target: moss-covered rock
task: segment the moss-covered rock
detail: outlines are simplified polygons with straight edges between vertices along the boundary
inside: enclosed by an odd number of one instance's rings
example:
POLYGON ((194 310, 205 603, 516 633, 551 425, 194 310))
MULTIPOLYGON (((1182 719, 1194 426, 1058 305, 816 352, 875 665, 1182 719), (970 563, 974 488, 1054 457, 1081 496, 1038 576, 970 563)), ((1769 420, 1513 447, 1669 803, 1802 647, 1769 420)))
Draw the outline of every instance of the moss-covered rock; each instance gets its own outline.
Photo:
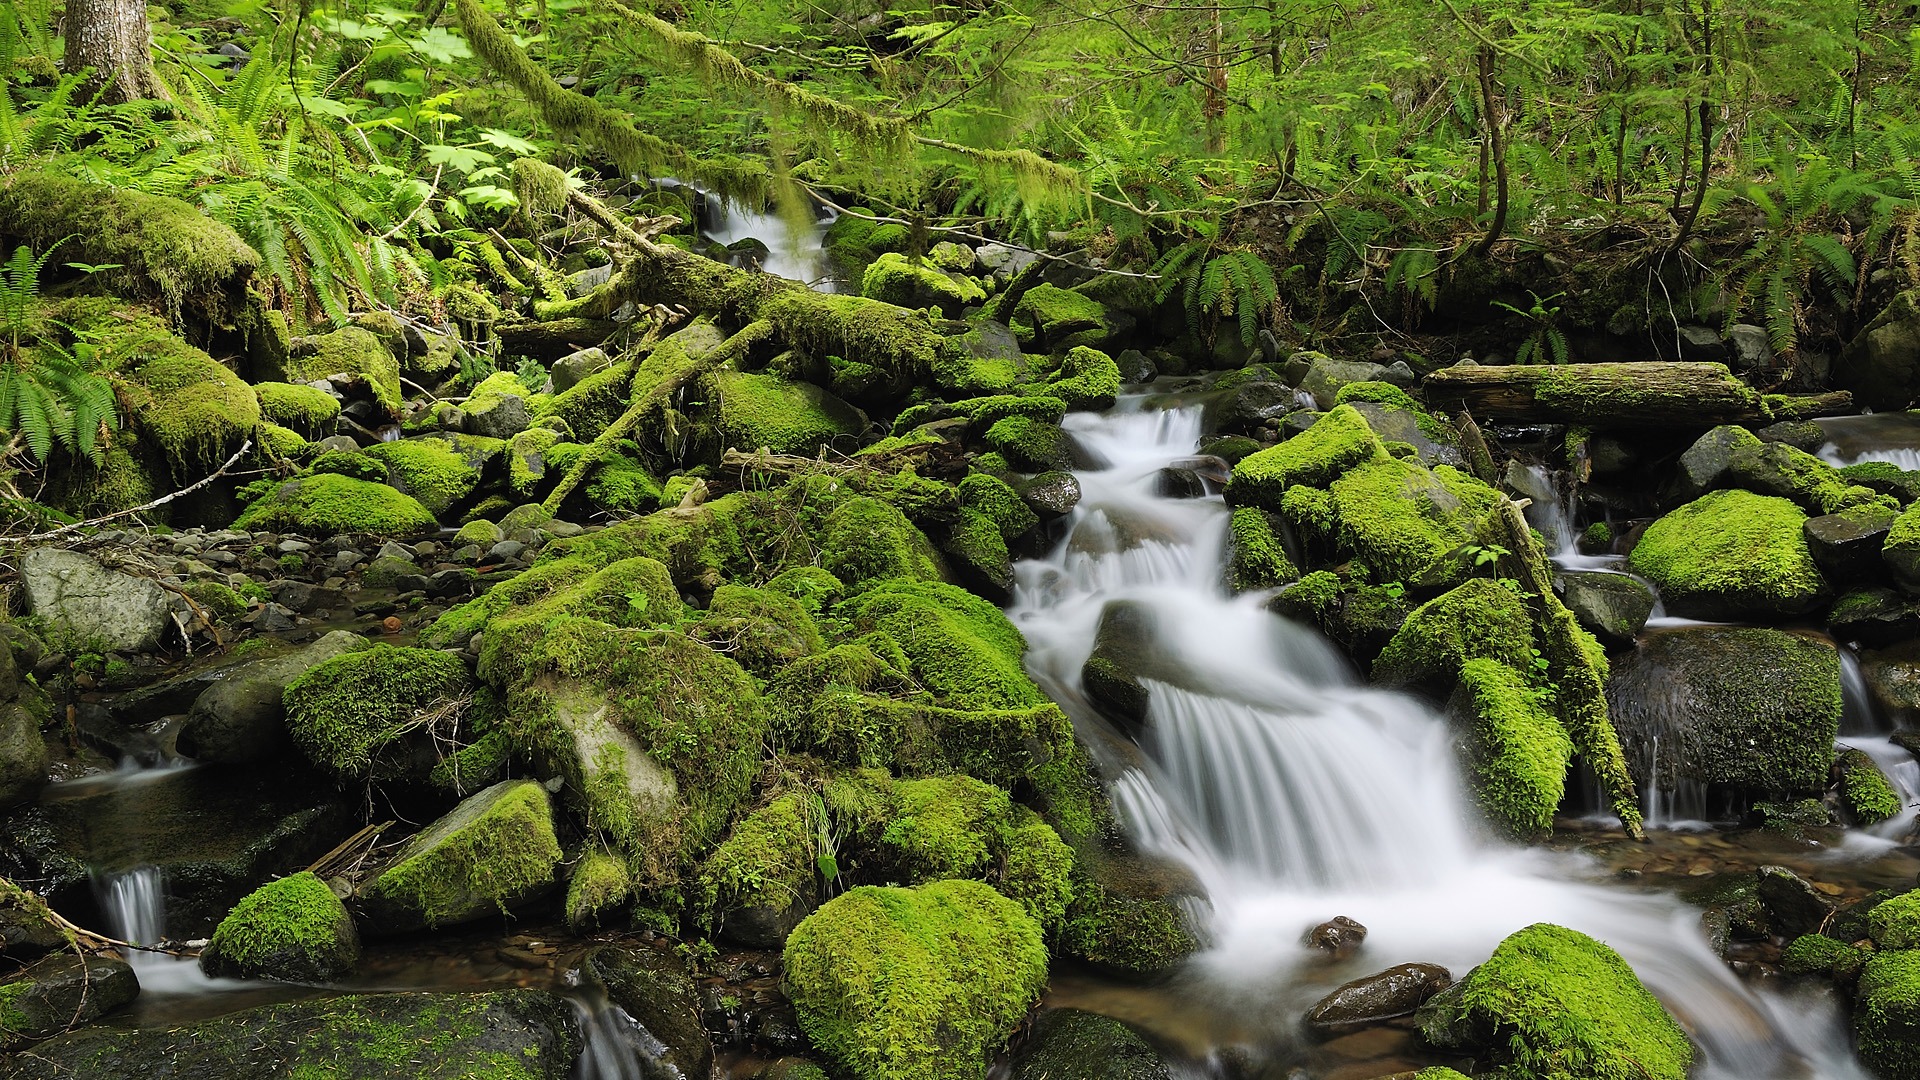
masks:
POLYGON ((986 293, 977 283, 961 275, 949 273, 937 267, 915 262, 898 253, 884 253, 866 267, 862 276, 862 296, 908 308, 937 308, 948 318, 958 318, 965 307, 985 302, 986 293))
POLYGON ((708 398, 715 408, 717 430, 724 444, 747 452, 765 448, 777 453, 811 456, 830 441, 855 439, 865 428, 865 419, 859 412, 825 390, 811 384, 787 380, 775 375, 723 371, 713 373, 706 381, 708 398))
POLYGON ((88 1023, 130 1002, 141 990, 131 967, 117 958, 60 953, 45 957, 0 983, 0 1050, 10 1050, 29 1040, 45 1038, 77 1025, 88 1023))
POLYGON ((1073 1009, 1044 1009, 1013 1054, 1011 1080, 1173 1080, 1173 1074, 1160 1053, 1137 1030, 1117 1019, 1073 1009))
POLYGON ((510 439, 528 428, 532 420, 532 410, 529 404, 531 393, 514 372, 502 371, 489 376, 476 385, 459 407, 461 430, 471 434, 500 439, 510 439))
POLYGON ((1371 459, 1386 457, 1384 446, 1358 411, 1349 406, 1330 411, 1302 433, 1241 460, 1232 473, 1225 493, 1230 503, 1280 511, 1281 498, 1288 488, 1300 485, 1322 489, 1347 470, 1371 459))
POLYGON ((433 709, 456 704, 473 688, 465 665, 455 654, 382 644, 333 657, 315 666, 286 687, 283 698, 289 731, 296 746, 314 763, 338 777, 387 779, 425 772, 419 760, 423 743, 430 752, 434 736, 450 740, 452 730, 433 731, 434 723, 422 717, 433 709))
POLYGON ((549 887, 562 854, 554 832, 551 808, 544 786, 529 780, 504 781, 467 798, 457 808, 412 838, 385 867, 356 891, 355 902, 366 914, 371 929, 389 934, 454 924, 509 911, 549 887))
POLYGON ((67 1080, 81 1076, 103 1080, 139 1080, 156 1075, 157 1062, 175 1077, 218 1077, 222 1080, 353 1080, 404 1075, 417 1080, 569 1080, 584 1040, 567 1000, 548 992, 522 989, 482 993, 396 993, 328 997, 264 1006, 188 1024, 134 1029, 92 1027, 40 1045, 33 1056, 13 1063, 21 1080, 67 1080))
POLYGON ((789 934, 819 901, 817 867, 827 824, 826 811, 818 795, 808 790, 785 793, 747 815, 703 863, 699 873, 700 907, 717 920, 720 933, 750 948, 780 948, 789 934))
POLYGON ((1442 1048, 1480 1050, 1505 1063, 1506 1072, 1539 1080, 1685 1080, 1694 1052, 1685 1032, 1615 951, 1585 934, 1549 924, 1534 924, 1504 939, 1489 959, 1423 1006, 1416 1019, 1427 1041, 1442 1048))
POLYGON ((201 968, 211 976, 275 979, 296 982, 321 982, 335 979, 351 971, 361 955, 358 935, 350 914, 328 885, 311 872, 302 872, 264 885, 241 901, 221 922, 200 957, 201 968))
POLYGON ((1076 346, 1068 351, 1055 375, 1050 379, 1047 388, 1048 392, 1064 401, 1070 409, 1099 411, 1113 407, 1120 387, 1121 379, 1118 366, 1107 353, 1087 346, 1076 346))
POLYGON ((1232 512, 1229 525, 1228 585, 1235 593, 1275 588, 1299 580, 1300 572, 1288 556, 1275 524, 1266 512, 1252 507, 1239 507, 1232 512))
POLYGON ((290 480, 250 504, 235 523, 241 529, 297 533, 321 537, 343 534, 369 534, 379 536, 410 536, 435 531, 439 525, 433 514, 413 498, 385 484, 323 472, 290 480))
POLYGON ((1465 728, 1466 761, 1476 798, 1490 821, 1505 834, 1520 838, 1541 837, 1551 831, 1554 814, 1564 794, 1566 773, 1573 750, 1572 742, 1540 692, 1517 671, 1496 659, 1469 658, 1458 671, 1459 683, 1448 712, 1465 728))
POLYGON ((450 517, 449 512, 471 497, 480 483, 480 472, 445 439, 427 437, 378 443, 366 448, 365 454, 387 466, 389 484, 397 490, 411 496, 436 517, 450 517))
POLYGON ((1856 1045, 1861 1061, 1883 1080, 1915 1080, 1920 1077, 1920 949, 1906 948, 1874 954, 1863 966, 1857 986, 1853 1022, 1856 1045))
POLYGON ((805 1031, 848 1075, 864 1080, 911 1076, 928 1080, 976 1080, 1037 996, 1046 979, 1046 952, 1039 925, 1012 901, 978 882, 949 880, 910 889, 858 887, 824 905, 795 929, 784 950, 787 989, 805 1031))
POLYGON ((280 382, 260 382, 253 385, 263 419, 301 433, 308 438, 317 438, 327 433, 340 413, 340 403, 336 398, 320 389, 305 385, 280 382))
POLYGON ((828 514, 817 537, 821 567, 852 589, 871 582, 892 579, 935 581, 943 575, 931 544, 900 510, 876 498, 860 495, 840 501, 828 514))
POLYGON ((1857 977, 1868 955, 1865 951, 1852 945, 1818 934, 1805 934, 1796 938, 1782 951, 1781 966, 1789 975, 1818 975, 1843 981, 1850 981, 1857 977))
POLYGON ((1920 949, 1920 891, 1911 891, 1884 901, 1867 912, 1867 933, 1876 946, 1884 950, 1920 949))
POLYGON ((631 896, 633 881, 624 859, 613 853, 596 849, 581 855, 570 876, 564 904, 565 919, 570 927, 582 929, 597 923, 602 916, 623 904, 631 896))
POLYGON ((347 326, 322 335, 294 339, 279 370, 269 372, 278 380, 297 383, 308 383, 339 376, 369 396, 392 416, 399 417, 403 395, 400 383, 400 363, 377 334, 358 326, 347 326))
POLYGON ((1834 765, 1839 777, 1838 792, 1842 805, 1859 825, 1869 825, 1896 816, 1904 809, 1903 800, 1870 756, 1856 748, 1841 752, 1834 765))
POLYGON ((1105 344, 1111 332, 1110 316, 1105 305, 1091 297, 1046 283, 1026 289, 1015 306, 1009 324, 1021 340, 1042 352, 1060 352, 1079 345, 1098 347, 1105 344))
POLYGON ((1904 592, 1912 593, 1920 592, 1920 502, 1899 516, 1890 529, 1883 546, 1883 560, 1904 592))
POLYGON ((897 643, 915 681, 933 695, 938 704, 967 709, 1018 709, 1039 707, 1046 701, 1020 665, 1026 642, 998 608, 960 588, 938 582, 891 581, 876 586, 842 605, 843 613, 861 627, 883 631, 897 643))
POLYGON ((1502 497, 1496 490, 1444 464, 1429 470, 1412 461, 1380 456, 1353 468, 1332 483, 1330 490, 1337 537, 1341 548, 1361 558, 1380 581, 1399 581, 1411 584, 1441 584, 1464 577, 1464 571, 1454 553, 1480 535, 1502 497))
POLYGON ((1105 973, 1124 979, 1152 979, 1171 971, 1200 949, 1201 943, 1185 912, 1202 901, 1191 879, 1171 866, 1136 858, 1099 853, 1076 862, 1073 880, 1074 896, 1058 940, 1059 950, 1105 973))
POLYGON ((1473 578, 1415 609, 1374 662, 1372 673, 1376 682, 1392 686, 1424 686, 1444 690, 1471 659, 1490 659, 1514 669, 1529 670, 1534 645, 1531 612, 1518 592, 1491 579, 1473 578))
POLYGON ((1059 425, 1016 414, 997 421, 985 429, 984 442, 991 450, 1002 455, 1017 468, 1035 472, 1064 468, 1071 464, 1072 454, 1068 438, 1059 425))
POLYGON ((781 593, 738 585, 722 585, 714 590, 706 615, 688 632, 731 656, 738 664, 761 678, 770 678, 795 660, 824 651, 825 645, 815 620, 797 600, 781 593))
POLYGON ((262 419, 256 392, 228 368, 173 335, 154 319, 135 319, 130 328, 117 332, 112 350, 131 378, 122 399, 128 402, 129 420, 141 433, 143 443, 162 460, 176 479, 196 478, 220 464, 252 434, 262 419))
MULTIPOLYGON (((1650 748, 1659 738, 1661 767, 1700 782, 1733 785, 1761 792, 1817 792, 1825 790, 1842 708, 1839 656, 1831 642, 1770 629, 1714 626, 1681 628, 1648 635, 1639 648, 1618 660, 1608 685, 1609 711, 1624 744, 1650 748)), ((1642 775, 1641 784, 1654 783, 1656 778, 1642 775)), ((1671 774, 1657 778, 1670 787, 1671 774)))
POLYGON ((1825 599, 1829 589, 1813 559, 1802 531, 1808 516, 1789 500, 1736 490, 1714 491, 1677 509, 1650 525, 1629 557, 1633 569, 1655 585, 1671 614, 1708 619, 1766 618, 1806 613, 1825 599))

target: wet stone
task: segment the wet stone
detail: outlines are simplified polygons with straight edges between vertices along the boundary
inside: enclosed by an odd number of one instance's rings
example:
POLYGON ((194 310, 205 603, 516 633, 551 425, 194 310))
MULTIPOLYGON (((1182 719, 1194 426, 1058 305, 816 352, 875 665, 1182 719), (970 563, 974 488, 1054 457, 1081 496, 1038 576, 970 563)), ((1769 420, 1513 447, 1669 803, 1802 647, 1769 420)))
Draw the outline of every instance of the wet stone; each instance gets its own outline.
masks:
POLYGON ((1816 931, 1833 912, 1833 903, 1811 883, 1786 867, 1770 865, 1758 869, 1758 895, 1773 932, 1789 938, 1816 931))
POLYGON ((1347 916, 1337 916, 1310 929, 1303 939, 1304 944, 1330 954, 1334 960, 1344 959, 1358 950, 1367 935, 1366 927, 1347 916))
POLYGON ((1324 1038, 1412 1013, 1429 998, 1453 983, 1450 972, 1437 964, 1409 963, 1351 981, 1334 990, 1309 1009, 1305 1017, 1306 1026, 1311 1033, 1324 1038))

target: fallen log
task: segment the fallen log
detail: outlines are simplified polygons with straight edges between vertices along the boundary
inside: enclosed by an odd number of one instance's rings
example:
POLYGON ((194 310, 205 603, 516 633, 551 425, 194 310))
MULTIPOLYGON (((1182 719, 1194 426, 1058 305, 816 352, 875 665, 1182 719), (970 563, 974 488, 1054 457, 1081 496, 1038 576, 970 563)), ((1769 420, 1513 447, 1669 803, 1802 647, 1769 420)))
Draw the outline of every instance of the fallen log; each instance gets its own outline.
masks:
POLYGON ((1824 417, 1852 415, 1857 411, 1850 391, 1841 390, 1814 394, 1799 395, 1769 394, 1764 399, 1770 418, 1775 421, 1801 421, 1824 417))
POLYGON ((1717 363, 1637 362, 1560 365, 1485 366, 1465 363, 1429 374, 1423 384, 1429 406, 1450 413, 1464 410, 1481 419, 1579 424, 1599 428, 1672 427, 1706 428, 1722 424, 1749 423, 1766 419, 1761 396, 1717 363))
POLYGON ((564 318, 551 321, 503 320, 493 328, 505 354, 527 356, 546 361, 556 360, 580 349, 600 345, 622 328, 622 324, 609 319, 564 318))

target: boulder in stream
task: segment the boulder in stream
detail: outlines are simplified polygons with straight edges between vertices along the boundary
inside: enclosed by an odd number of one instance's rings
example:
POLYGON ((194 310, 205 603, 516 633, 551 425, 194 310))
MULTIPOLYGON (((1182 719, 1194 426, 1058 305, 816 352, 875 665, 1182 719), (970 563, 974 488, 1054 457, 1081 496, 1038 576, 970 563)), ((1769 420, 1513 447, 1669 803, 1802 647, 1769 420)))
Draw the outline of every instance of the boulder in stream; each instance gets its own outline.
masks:
POLYGON ((1760 867, 1757 872, 1757 895, 1771 930, 1778 935, 1793 937, 1820 929, 1835 909, 1833 903, 1809 882, 1789 868, 1770 865, 1760 867))
POLYGON ((1857 983, 1853 1022, 1856 1047, 1861 1061, 1881 1080, 1920 1080, 1920 1056, 1914 1049, 1920 1041, 1920 947, 1878 952, 1865 961, 1857 983))
POLYGON ((148 1080, 155 1077, 267 1080, 312 1076, 421 1080, 468 1080, 479 1077, 525 1080, 569 1080, 583 1044, 580 1025, 567 1001, 546 991, 517 989, 484 993, 397 993, 326 997, 264 1006, 171 1027, 129 1029, 89 1028, 45 1042, 10 1062, 15 1080, 148 1080))
POLYGON ((1307 1011, 1304 1023, 1310 1033, 1321 1038, 1327 1038, 1412 1013, 1433 996, 1452 984, 1452 976, 1444 967, 1426 963, 1406 963, 1345 983, 1328 994, 1307 1011))
POLYGON ((120 958, 100 956, 81 956, 65 952, 45 957, 0 984, 0 1050, 12 1049, 28 1040, 45 1038, 79 1024, 86 1024, 132 1001, 141 989, 132 968, 120 958))
POLYGON ((1650 525, 1630 555, 1631 568, 1655 585, 1671 614, 1711 620, 1770 619, 1803 614, 1817 607, 1830 594, 1803 534, 1807 515, 1787 499, 1739 490, 1719 490, 1688 503, 1650 525))
POLYGON ((198 960, 207 975, 266 978, 292 982, 321 982, 337 978, 352 970, 361 955, 358 934, 351 916, 329 886, 308 870, 264 885, 241 901, 220 924, 198 960))
POLYGON ((28 612, 46 619, 56 632, 70 637, 77 647, 101 651, 140 652, 157 646, 170 621, 171 603, 166 591, 152 581, 109 569, 81 552, 43 546, 28 551, 18 562, 28 612))
POLYGON ((1173 1080, 1173 1075, 1161 1053, 1133 1027, 1117 1019, 1068 1007, 1042 1010, 1012 1055, 1011 1080, 1173 1080))
POLYGON ((1556 591, 1581 624, 1606 646, 1616 648, 1630 646, 1644 626, 1656 603, 1655 596, 1645 583, 1629 575, 1602 571, 1570 571, 1557 572, 1554 581, 1556 591))
POLYGON ((1883 567, 1883 547, 1897 515, 1893 510, 1879 506, 1866 506, 1810 518, 1803 528, 1814 561, 1828 580, 1836 583, 1869 582, 1879 577, 1883 567))
POLYGON ((267 759, 292 747, 287 731, 283 694, 289 685, 316 666, 339 655, 369 647, 366 639, 349 631, 337 630, 304 647, 255 655, 227 669, 195 699, 176 740, 181 753, 200 761, 239 764, 267 759))
POLYGON ((549 888, 562 854, 554 833, 551 807, 544 787, 528 779, 502 782, 475 794, 411 839, 385 867, 357 889, 354 900, 364 914, 369 932, 398 933, 465 922, 509 911, 549 888))
POLYGON ((684 1078, 706 1077, 712 1075, 714 1051, 701 1014, 698 990, 680 959, 670 951, 639 944, 620 944, 597 949, 587 957, 586 965, 604 986, 611 1001, 622 1008, 667 1048, 665 1056, 684 1078))

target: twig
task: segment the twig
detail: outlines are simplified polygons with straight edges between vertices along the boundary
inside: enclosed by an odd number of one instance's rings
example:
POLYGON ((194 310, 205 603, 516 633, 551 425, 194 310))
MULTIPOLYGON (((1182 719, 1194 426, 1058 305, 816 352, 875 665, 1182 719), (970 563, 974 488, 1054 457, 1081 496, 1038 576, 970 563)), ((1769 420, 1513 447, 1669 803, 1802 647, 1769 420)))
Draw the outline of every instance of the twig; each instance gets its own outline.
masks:
POLYGON ((160 497, 138 506, 67 525, 57 529, 20 538, 13 542, 19 543, 38 542, 57 538, 120 518, 149 511, 204 488, 227 473, 254 445, 249 438, 219 469, 186 488, 160 497))

